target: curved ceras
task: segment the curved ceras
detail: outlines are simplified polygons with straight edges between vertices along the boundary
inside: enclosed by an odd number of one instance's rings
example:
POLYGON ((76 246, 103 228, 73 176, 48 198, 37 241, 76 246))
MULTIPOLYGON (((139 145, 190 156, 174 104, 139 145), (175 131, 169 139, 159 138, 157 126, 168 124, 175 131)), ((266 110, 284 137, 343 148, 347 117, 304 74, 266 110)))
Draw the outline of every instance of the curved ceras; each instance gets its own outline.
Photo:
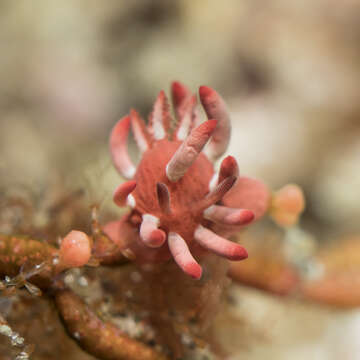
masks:
POLYGON ((224 101, 217 92, 206 86, 199 87, 199 96, 208 118, 206 122, 200 123, 197 107, 197 100, 183 84, 174 81, 171 88, 175 114, 178 120, 175 130, 170 134, 171 119, 168 102, 165 93, 161 91, 155 103, 147 125, 135 110, 120 120, 113 129, 110 138, 110 150, 115 167, 121 175, 129 180, 118 187, 114 194, 114 202, 120 206, 130 205, 132 212, 117 223, 110 224, 105 230, 113 238, 122 238, 123 244, 138 261, 147 262, 158 262, 167 261, 172 256, 181 269, 187 274, 197 279, 201 278, 202 269, 193 256, 199 257, 209 251, 231 260, 241 260, 247 258, 247 252, 243 247, 219 235, 222 232, 228 234, 249 223, 254 219, 254 213, 250 210, 225 206, 219 203, 233 186, 239 175, 238 167, 235 159, 229 155, 222 161, 219 172, 215 174, 211 160, 215 160, 225 153, 229 141, 231 129, 229 117, 224 101), (142 154, 142 158, 137 167, 132 163, 127 150, 127 138, 131 126, 135 140, 142 154), (202 152, 207 143, 206 155, 202 152))

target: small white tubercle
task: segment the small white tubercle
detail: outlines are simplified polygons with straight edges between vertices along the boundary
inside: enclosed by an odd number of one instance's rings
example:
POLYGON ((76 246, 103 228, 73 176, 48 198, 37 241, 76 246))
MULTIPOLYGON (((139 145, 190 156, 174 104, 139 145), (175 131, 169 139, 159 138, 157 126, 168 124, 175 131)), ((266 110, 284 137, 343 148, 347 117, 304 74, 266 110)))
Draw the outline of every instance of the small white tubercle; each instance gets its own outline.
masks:
POLYGON ((136 206, 136 201, 133 195, 131 194, 130 193, 127 197, 127 203, 126 201, 127 206, 132 207, 130 208, 135 208, 136 206))

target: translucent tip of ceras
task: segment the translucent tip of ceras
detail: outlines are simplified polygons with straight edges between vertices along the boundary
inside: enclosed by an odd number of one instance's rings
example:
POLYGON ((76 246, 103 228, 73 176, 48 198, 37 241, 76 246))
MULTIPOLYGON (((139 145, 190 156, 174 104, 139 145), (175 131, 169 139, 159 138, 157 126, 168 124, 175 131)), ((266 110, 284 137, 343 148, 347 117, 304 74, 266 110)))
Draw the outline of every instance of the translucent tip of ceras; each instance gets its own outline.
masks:
POLYGON ((239 170, 237 162, 235 158, 231 156, 227 156, 227 157, 223 159, 221 163, 219 172, 214 174, 209 183, 209 190, 211 191, 215 189, 217 185, 221 183, 222 181, 231 176, 239 177, 239 170))
POLYGON ((200 225, 196 229, 194 233, 194 239, 204 248, 218 255, 226 258, 230 260, 242 260, 247 258, 248 254, 245 248, 238 244, 230 241, 226 239, 219 236, 210 230, 200 225))
POLYGON ((109 143, 110 151, 114 165, 121 175, 127 179, 131 179, 135 175, 136 169, 131 160, 128 153, 127 146, 127 141, 130 125, 130 116, 125 116, 117 122, 112 130, 109 143))
POLYGON ((228 225, 247 225, 253 221, 255 216, 251 210, 245 209, 241 209, 231 208, 223 206, 217 205, 213 205, 205 210, 203 214, 205 218, 214 222, 223 224, 228 225))
POLYGON ((230 140, 231 130, 231 126, 229 114, 226 107, 225 103, 221 96, 214 90, 209 87, 205 86, 201 86, 199 89, 199 94, 201 102, 205 111, 207 115, 208 119, 214 119, 218 120, 218 125, 208 146, 205 152, 211 160, 215 160, 225 153, 228 146, 230 140))
POLYGON ((142 222, 140 226, 140 237, 144 244, 149 247, 153 248, 157 248, 162 246, 166 240, 166 236, 165 232, 159 229, 158 228, 160 221, 157 217, 150 214, 143 214, 142 217, 142 222))
POLYGON ((212 190, 207 194, 207 196, 194 206, 195 206, 201 211, 202 211, 221 200, 224 196, 232 187, 236 181, 237 178, 234 176, 229 176, 229 177, 225 179, 212 190))
POLYGON ((159 140, 163 139, 167 136, 167 132, 170 126, 170 118, 171 118, 170 114, 168 101, 164 91, 160 91, 160 92, 154 104, 153 110, 150 116, 149 130, 155 140, 159 140))
POLYGON ((156 185, 157 195, 159 206, 162 212, 166 214, 170 214, 171 213, 171 209, 170 194, 168 189, 166 185, 162 183, 157 183, 156 185))
POLYGON ((239 168, 236 159, 232 156, 228 156, 222 160, 220 167, 219 174, 218 183, 220 183, 226 178, 230 176, 240 177, 239 176, 239 168))
POLYGON ((184 272, 192 277, 196 279, 200 279, 202 274, 202 268, 193 257, 189 249, 185 240, 178 234, 174 232, 169 232, 168 237, 168 243, 170 251, 175 261, 184 272))
POLYGON ((121 184, 117 187, 113 195, 113 199, 116 205, 120 206, 121 207, 128 205, 132 206, 131 205, 131 200, 129 200, 129 196, 136 186, 136 181, 132 180, 121 184))
POLYGON ((190 134, 180 146, 173 156, 169 162, 166 167, 166 175, 170 181, 175 182, 181 178, 185 174, 187 170, 193 163, 196 159, 206 144, 215 129, 217 122, 216 120, 208 120, 200 125, 196 128, 192 130, 190 134))

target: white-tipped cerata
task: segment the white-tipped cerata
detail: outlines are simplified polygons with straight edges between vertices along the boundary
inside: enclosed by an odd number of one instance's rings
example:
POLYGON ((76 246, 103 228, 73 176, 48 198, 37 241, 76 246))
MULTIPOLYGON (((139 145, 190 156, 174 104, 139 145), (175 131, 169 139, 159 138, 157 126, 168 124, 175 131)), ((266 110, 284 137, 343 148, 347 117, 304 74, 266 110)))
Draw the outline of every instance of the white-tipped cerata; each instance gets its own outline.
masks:
POLYGON ((229 191, 234 184, 236 180, 236 176, 229 176, 229 177, 225 179, 206 195, 206 197, 202 199, 194 205, 196 208, 204 210, 214 204, 215 204, 223 198, 225 194, 229 191))
POLYGON ((174 232, 169 232, 168 237, 168 243, 170 251, 175 261, 184 272, 192 277, 196 279, 200 279, 202 272, 202 268, 193 257, 184 239, 178 234, 174 232))
POLYGON ((131 123, 132 129, 134 136, 136 142, 141 153, 145 152, 150 147, 149 142, 149 135, 146 126, 144 122, 140 116, 136 111, 132 109, 130 113, 131 123))
POLYGON ((232 156, 226 156, 222 161, 220 167, 219 174, 218 183, 220 183, 226 178, 230 176, 240 177, 239 176, 239 170, 238 165, 236 159, 232 156))
POLYGON ((166 239, 166 235, 163 230, 158 229, 159 224, 159 220, 157 217, 150 214, 144 214, 142 217, 142 222, 140 228, 140 237, 144 244, 152 248, 157 248, 163 245, 166 239))
POLYGON ((195 109, 197 101, 196 96, 192 96, 186 100, 182 110, 181 111, 181 116, 179 120, 178 126, 175 132, 176 139, 182 141, 184 141, 188 135, 192 127, 194 119, 195 119, 195 109))
POLYGON ((125 116, 117 122, 111 132, 109 145, 112 158, 115 167, 124 178, 129 179, 133 178, 136 172, 136 168, 133 164, 129 156, 127 148, 127 140, 129 131, 130 123, 130 116, 125 116))
POLYGON ((153 111, 150 117, 150 125, 149 129, 152 135, 155 140, 160 140, 165 138, 170 124, 170 116, 169 107, 166 95, 165 95, 164 91, 160 91, 160 92, 154 104, 153 111))
POLYGON ((119 185, 115 191, 113 197, 115 204, 121 207, 126 205, 127 203, 128 197, 133 190, 135 189, 136 185, 136 181, 132 180, 130 180, 119 185))
POLYGON ((248 257, 247 251, 241 245, 237 244, 219 236, 210 230, 200 225, 196 229, 194 233, 194 237, 197 242, 204 248, 218 255, 226 258, 232 260, 240 260, 244 259, 248 257))
POLYGON ((254 214, 251 210, 231 208, 223 206, 217 205, 212 205, 203 212, 204 217, 209 220, 219 223, 227 225, 246 225, 250 223, 254 218, 254 214))
POLYGON ((199 90, 200 99, 209 120, 210 119, 214 119, 218 120, 218 124, 214 132, 211 140, 205 150, 205 152, 210 160, 215 160, 225 153, 228 146, 230 140, 231 128, 230 118, 224 101, 220 95, 214 90, 206 86, 201 86, 199 90))
POLYGON ((196 128, 192 130, 190 134, 183 143, 182 143, 169 162, 166 167, 166 175, 170 181, 175 182, 181 178, 186 172, 189 167, 191 166, 198 156, 209 139, 216 126, 216 120, 208 120, 196 128))

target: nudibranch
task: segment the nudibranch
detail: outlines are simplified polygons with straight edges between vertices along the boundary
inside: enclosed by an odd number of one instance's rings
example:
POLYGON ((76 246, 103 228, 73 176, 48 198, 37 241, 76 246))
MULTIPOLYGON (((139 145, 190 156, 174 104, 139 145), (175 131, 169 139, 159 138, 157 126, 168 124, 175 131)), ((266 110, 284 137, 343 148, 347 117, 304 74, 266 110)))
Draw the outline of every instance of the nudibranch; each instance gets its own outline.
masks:
POLYGON ((237 161, 231 156, 224 157, 217 172, 212 164, 225 153, 230 139, 231 127, 229 115, 224 101, 216 91, 206 86, 199 87, 199 97, 208 119, 201 123, 196 97, 182 83, 174 82, 171 88, 172 99, 176 121, 173 123, 167 98, 163 91, 159 92, 147 125, 135 110, 131 110, 130 114, 119 120, 112 130, 110 138, 110 151, 114 165, 121 175, 128 180, 120 185, 114 192, 114 202, 120 207, 129 206, 132 210, 118 221, 107 224, 103 229, 112 239, 124 249, 124 254, 141 263, 156 263, 174 260, 185 273, 196 279, 201 277, 202 269, 198 262, 203 257, 210 252, 231 260, 241 260, 247 258, 247 251, 240 245, 227 238, 249 223, 260 218, 268 209, 271 196, 267 187, 260 181, 246 177, 239 176, 237 161), (138 165, 134 166, 127 149, 127 140, 130 128, 142 156, 138 165))

